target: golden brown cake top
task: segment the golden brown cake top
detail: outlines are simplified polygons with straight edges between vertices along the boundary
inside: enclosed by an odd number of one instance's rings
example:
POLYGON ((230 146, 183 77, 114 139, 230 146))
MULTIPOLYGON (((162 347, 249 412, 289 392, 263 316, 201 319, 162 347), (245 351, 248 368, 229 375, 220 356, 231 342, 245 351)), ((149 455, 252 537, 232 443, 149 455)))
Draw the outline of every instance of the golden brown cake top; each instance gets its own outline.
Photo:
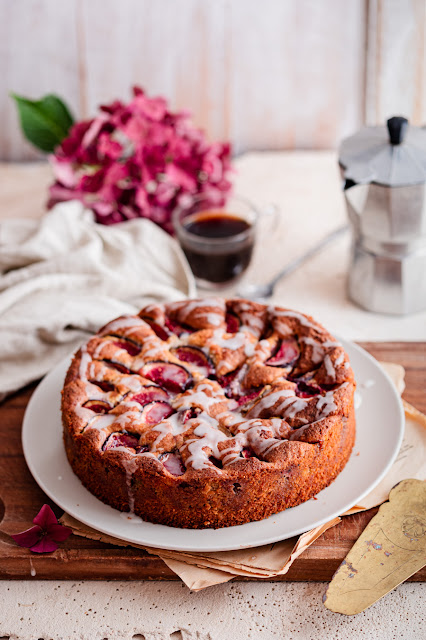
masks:
POLYGON ((228 469, 243 468, 249 460, 261 464, 277 460, 283 448, 296 441, 314 443, 325 437, 326 426, 334 419, 345 417, 353 390, 353 373, 343 347, 320 325, 308 316, 297 312, 238 299, 229 300, 214 297, 162 305, 155 304, 144 307, 137 316, 124 316, 109 323, 78 352, 68 373, 64 391, 64 410, 75 434, 90 435, 102 451, 149 457, 161 462, 166 470, 175 476, 184 474, 187 469, 222 472, 228 469))

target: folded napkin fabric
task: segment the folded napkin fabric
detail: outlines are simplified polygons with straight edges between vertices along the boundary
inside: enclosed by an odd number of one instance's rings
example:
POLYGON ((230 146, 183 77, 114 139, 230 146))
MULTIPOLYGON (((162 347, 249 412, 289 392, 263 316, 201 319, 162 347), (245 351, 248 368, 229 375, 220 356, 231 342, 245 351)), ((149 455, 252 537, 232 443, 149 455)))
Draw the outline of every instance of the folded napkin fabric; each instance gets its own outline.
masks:
POLYGON ((179 299, 194 296, 196 292, 194 280, 184 256, 176 242, 148 219, 136 219, 112 226, 105 226, 94 223, 93 214, 76 201, 58 204, 40 220, 6 220, 0 224, 0 399, 43 375, 64 357, 77 348, 87 336, 118 315, 133 313, 149 302, 179 299))

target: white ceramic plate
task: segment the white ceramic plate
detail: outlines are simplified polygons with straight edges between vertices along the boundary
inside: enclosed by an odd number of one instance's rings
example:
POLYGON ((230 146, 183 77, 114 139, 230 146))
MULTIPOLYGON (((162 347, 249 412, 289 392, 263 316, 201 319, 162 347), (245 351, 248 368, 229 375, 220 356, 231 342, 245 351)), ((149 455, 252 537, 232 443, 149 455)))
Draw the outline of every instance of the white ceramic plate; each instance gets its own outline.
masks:
POLYGON ((63 445, 60 409, 60 393, 70 358, 61 363, 46 376, 37 388, 28 404, 23 423, 22 437, 24 454, 30 470, 38 484, 51 499, 73 517, 98 530, 126 541, 158 548, 164 548, 182 551, 222 551, 263 545, 288 538, 316 527, 339 515, 358 502, 380 482, 394 461, 403 439, 404 419, 402 404, 392 382, 373 358, 361 348, 349 342, 341 341, 349 356, 358 385, 357 396, 357 431, 356 442, 348 464, 332 484, 307 502, 261 521, 227 528, 196 530, 180 529, 145 522, 136 517, 132 518, 104 504, 85 489, 69 465, 63 445))

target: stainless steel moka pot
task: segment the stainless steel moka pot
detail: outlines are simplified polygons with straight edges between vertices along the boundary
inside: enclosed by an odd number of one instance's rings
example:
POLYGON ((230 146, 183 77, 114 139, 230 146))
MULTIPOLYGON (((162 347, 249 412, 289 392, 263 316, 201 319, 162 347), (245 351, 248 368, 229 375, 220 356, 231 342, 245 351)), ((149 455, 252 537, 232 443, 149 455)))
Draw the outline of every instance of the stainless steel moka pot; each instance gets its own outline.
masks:
POLYGON ((344 182, 344 193, 353 234, 348 282, 348 291, 351 299, 367 310, 391 314, 407 314, 426 309, 426 201, 425 194, 426 172, 426 129, 411 126, 403 117, 392 117, 387 122, 387 126, 367 127, 342 142, 339 152, 339 162, 344 182))

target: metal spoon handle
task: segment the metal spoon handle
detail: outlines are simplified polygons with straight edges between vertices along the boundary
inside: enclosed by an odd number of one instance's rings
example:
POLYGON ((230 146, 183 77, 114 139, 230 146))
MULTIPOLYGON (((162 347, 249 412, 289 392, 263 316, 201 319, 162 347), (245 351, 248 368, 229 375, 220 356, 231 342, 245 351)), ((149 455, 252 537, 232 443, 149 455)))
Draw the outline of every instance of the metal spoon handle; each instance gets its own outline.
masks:
POLYGON ((346 224, 336 229, 327 235, 317 244, 313 246, 303 254, 288 264, 272 278, 269 284, 274 287, 281 278, 291 273, 307 260, 321 251, 327 245, 335 240, 335 239, 349 230, 349 225, 346 224))

